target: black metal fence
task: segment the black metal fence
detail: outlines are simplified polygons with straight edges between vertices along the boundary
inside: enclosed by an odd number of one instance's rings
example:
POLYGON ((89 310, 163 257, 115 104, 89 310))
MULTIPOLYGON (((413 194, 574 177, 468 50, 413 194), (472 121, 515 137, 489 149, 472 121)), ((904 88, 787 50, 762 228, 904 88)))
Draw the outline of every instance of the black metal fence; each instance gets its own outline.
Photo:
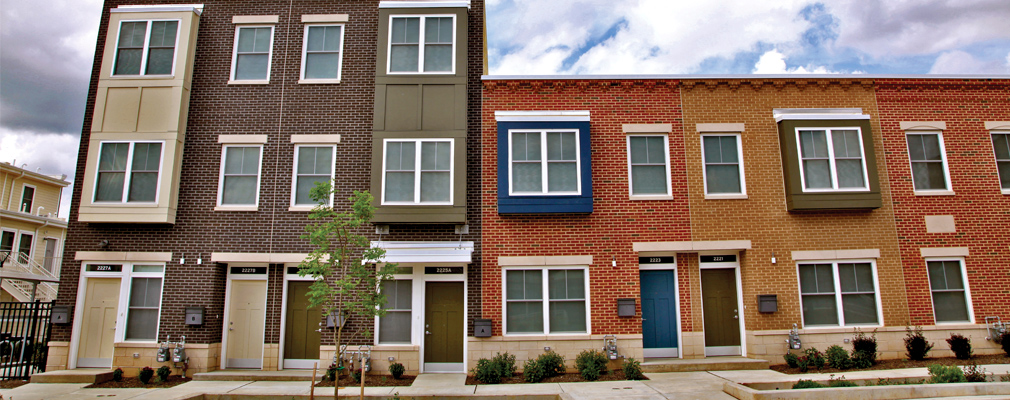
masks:
POLYGON ((22 379, 27 380, 33 373, 45 371, 48 354, 48 343, 51 331, 50 318, 52 310, 52 302, 0 302, 0 379, 4 380, 15 379, 22 379))

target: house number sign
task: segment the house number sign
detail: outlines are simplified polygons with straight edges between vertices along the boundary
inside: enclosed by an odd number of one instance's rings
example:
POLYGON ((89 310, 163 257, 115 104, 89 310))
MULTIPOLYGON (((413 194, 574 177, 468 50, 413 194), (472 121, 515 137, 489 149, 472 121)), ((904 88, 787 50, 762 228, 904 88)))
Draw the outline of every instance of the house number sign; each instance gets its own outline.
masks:
POLYGON ((92 272, 122 272, 123 265, 94 264, 92 264, 87 266, 87 271, 92 272))
POLYGON ((734 255, 723 255, 719 256, 700 256, 700 262, 704 263, 725 262, 736 262, 738 256, 734 255))
POLYGON ((639 264, 672 264, 675 262, 673 256, 664 256, 660 257, 639 257, 639 264))
POLYGON ((265 274, 267 273, 267 267, 231 267, 230 272, 232 274, 265 274))
POLYGON ((463 267, 425 267, 425 274, 463 274, 463 267))

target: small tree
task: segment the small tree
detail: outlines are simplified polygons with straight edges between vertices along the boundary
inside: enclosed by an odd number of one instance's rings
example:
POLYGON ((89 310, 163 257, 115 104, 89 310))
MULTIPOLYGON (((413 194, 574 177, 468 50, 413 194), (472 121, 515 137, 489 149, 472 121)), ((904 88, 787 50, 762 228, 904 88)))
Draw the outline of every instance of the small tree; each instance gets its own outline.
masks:
MULTIPOLYGON (((371 204, 374 198, 366 191, 362 192, 354 191, 350 198, 351 210, 347 212, 339 212, 327 204, 335 191, 329 183, 318 183, 310 191, 310 198, 319 203, 308 216, 313 222, 306 226, 306 233, 302 237, 310 242, 314 248, 308 256, 299 266, 299 276, 312 276, 316 280, 309 288, 307 295, 311 307, 321 307, 324 315, 332 316, 335 320, 333 335, 338 360, 344 359, 340 343, 360 335, 366 338, 371 336, 370 323, 361 324, 344 336, 344 326, 339 319, 358 316, 367 321, 384 314, 385 296, 380 290, 381 282, 390 278, 396 268, 396 264, 387 263, 377 269, 372 265, 379 262, 386 252, 382 249, 371 247, 368 238, 361 233, 373 216, 375 208, 371 204)), ((334 398, 338 396, 339 370, 334 383, 334 398)))

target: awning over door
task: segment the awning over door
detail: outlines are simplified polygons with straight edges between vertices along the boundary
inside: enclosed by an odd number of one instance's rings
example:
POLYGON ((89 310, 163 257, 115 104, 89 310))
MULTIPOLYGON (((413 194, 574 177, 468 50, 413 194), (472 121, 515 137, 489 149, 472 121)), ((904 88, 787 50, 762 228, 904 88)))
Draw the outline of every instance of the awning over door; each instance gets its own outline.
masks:
POLYGON ((472 254, 474 247, 474 242, 470 241, 438 242, 416 242, 394 241, 371 241, 372 248, 384 248, 386 252, 383 262, 402 263, 452 263, 467 264, 472 262, 472 254))

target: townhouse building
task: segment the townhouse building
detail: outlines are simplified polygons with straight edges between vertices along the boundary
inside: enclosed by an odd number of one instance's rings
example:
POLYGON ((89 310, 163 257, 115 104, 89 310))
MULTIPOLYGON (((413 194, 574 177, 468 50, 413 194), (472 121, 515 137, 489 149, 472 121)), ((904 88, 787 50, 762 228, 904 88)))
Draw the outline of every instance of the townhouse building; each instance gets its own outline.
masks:
POLYGON ((311 249, 302 237, 313 204, 307 192, 318 181, 333 181, 338 191, 328 203, 338 210, 348 210, 351 191, 370 190, 377 210, 373 225, 365 231, 400 267, 394 280, 382 284, 390 302, 388 316, 373 320, 348 319, 347 329, 370 328, 374 335, 353 340, 351 345, 371 344, 375 370, 384 371, 392 358, 414 372, 463 371, 468 324, 479 312, 479 204, 466 195, 479 185, 478 153, 480 76, 483 71, 483 3, 479 1, 212 1, 185 6, 165 1, 108 1, 104 4, 79 158, 57 305, 68 307, 68 323, 54 325, 48 369, 122 367, 130 375, 145 366, 182 365, 156 362, 158 343, 185 339, 189 373, 225 369, 295 369, 329 365, 336 349, 321 311, 308 307, 305 293, 312 278, 298 276, 297 267, 311 249))

